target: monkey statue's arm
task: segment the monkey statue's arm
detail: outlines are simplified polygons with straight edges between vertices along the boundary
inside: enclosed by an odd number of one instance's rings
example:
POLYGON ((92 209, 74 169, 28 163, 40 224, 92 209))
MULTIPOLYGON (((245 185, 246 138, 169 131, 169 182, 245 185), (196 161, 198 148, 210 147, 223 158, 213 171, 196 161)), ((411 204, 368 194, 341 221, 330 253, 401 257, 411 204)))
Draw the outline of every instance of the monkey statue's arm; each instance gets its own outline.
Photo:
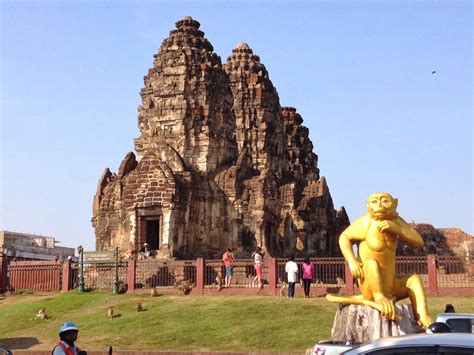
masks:
POLYGON ((417 248, 421 248, 424 246, 424 242, 422 238, 418 232, 414 229, 409 226, 401 217, 398 217, 392 221, 391 220, 387 220, 380 222, 379 227, 380 232, 387 231, 398 235, 399 239, 407 244, 412 247, 417 248))
POLYGON ((366 215, 365 215, 352 223, 349 227, 344 230, 339 239, 339 245, 342 253, 345 259, 349 265, 353 277, 363 280, 364 276, 362 265, 359 260, 355 257, 352 246, 353 241, 361 241, 365 240, 365 236, 370 222, 370 218, 366 215))
POLYGON ((415 248, 422 248, 424 245, 424 241, 418 232, 409 225, 401 217, 397 217, 397 222, 401 228, 401 233, 399 233, 399 238, 404 242, 410 246, 414 247, 415 248))

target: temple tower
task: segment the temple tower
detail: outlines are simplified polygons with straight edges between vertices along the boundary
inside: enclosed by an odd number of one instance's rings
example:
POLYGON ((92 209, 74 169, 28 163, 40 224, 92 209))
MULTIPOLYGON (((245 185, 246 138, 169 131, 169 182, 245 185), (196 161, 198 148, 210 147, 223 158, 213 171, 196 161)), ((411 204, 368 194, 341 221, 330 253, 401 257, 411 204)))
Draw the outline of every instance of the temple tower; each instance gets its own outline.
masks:
POLYGON ((265 67, 247 44, 241 43, 235 47, 224 66, 203 33, 198 22, 189 16, 175 23, 176 27, 163 42, 144 80, 138 115, 139 136, 135 141, 135 152, 127 153, 116 174, 106 169, 100 178, 94 198, 92 222, 96 233, 96 249, 105 250, 118 246, 123 250, 136 251, 148 242, 158 258, 218 257, 225 248, 231 247, 239 257, 247 257, 257 245, 265 246, 270 255, 281 256, 297 253, 301 255, 330 255, 339 229, 349 223, 345 213, 336 214, 326 181, 320 174, 307 127, 301 125, 303 120, 294 108, 281 108, 278 95, 265 67))

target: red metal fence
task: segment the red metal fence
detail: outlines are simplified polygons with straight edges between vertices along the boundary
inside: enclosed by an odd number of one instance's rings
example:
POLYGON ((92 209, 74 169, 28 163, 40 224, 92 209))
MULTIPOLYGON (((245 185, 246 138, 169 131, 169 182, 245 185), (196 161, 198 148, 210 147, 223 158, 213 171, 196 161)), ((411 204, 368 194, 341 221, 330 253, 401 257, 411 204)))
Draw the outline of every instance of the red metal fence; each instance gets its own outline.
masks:
POLYGON ((45 291, 61 290, 61 279, 62 263, 58 261, 13 261, 8 264, 7 271, 8 279, 10 288, 14 290, 25 289, 29 289, 45 291))
MULTIPOLYGON (((255 286, 254 281, 256 275, 254 267, 254 263, 252 259, 240 259, 234 261, 233 268, 232 287, 237 288, 250 288, 255 286)), ((218 286, 218 276, 221 280, 221 284, 224 282, 225 272, 225 267, 221 260, 205 260, 204 281, 204 288, 212 288, 218 286)), ((269 264, 264 263, 262 269, 262 278, 264 285, 268 284, 269 264)))
POLYGON ((396 274, 402 276, 416 274, 418 274, 423 282, 425 288, 428 288, 429 284, 428 279, 428 256, 419 256, 421 257, 416 256, 412 257, 403 256, 396 258, 396 274))
MULTIPOLYGON (((84 262, 83 267, 85 288, 92 289, 112 289, 115 279, 115 263, 113 262, 90 263, 84 262)), ((127 274, 128 262, 118 262, 118 281, 124 288, 127 281, 127 274)), ((72 263, 71 266, 72 272, 71 283, 77 287, 79 284, 79 276, 80 272, 78 263, 72 263)))
MULTIPOLYGON (((314 287, 328 288, 329 287, 346 287, 345 272, 345 264, 344 260, 341 256, 340 258, 311 258, 310 261, 314 269, 312 282, 314 287)), ((286 281, 285 263, 289 260, 281 258, 277 259, 277 279, 280 280, 286 281)), ((295 259, 295 261, 298 265, 298 272, 297 279, 302 279, 301 270, 304 259, 295 259)))
MULTIPOLYGON (((118 280, 121 287, 131 293, 138 289, 147 289, 157 287, 163 289, 170 289, 180 281, 187 280, 194 285, 194 293, 209 293, 218 292, 217 282, 224 283, 225 268, 221 260, 175 260, 163 261, 149 259, 123 261, 118 263, 118 280)), ((474 295, 474 271, 473 258, 461 258, 453 256, 436 257, 432 254, 425 257, 397 257, 397 275, 410 275, 415 273, 420 275, 428 292, 433 295, 474 295)), ((0 285, 5 285, 8 290, 29 289, 46 291, 59 290, 66 291, 79 287, 79 263, 47 261, 10 261, 4 271, 0 273, 0 285)), ((349 294, 356 293, 357 289, 344 258, 311 258, 311 262, 314 266, 312 293, 319 295, 329 292, 337 292, 349 294)), ((115 263, 103 263, 83 263, 85 288, 112 289, 115 279, 115 263)), ((255 275, 253 260, 249 259, 235 260, 231 289, 226 289, 225 293, 251 294, 255 275)), ((285 265, 288 259, 267 258, 263 265, 263 289, 259 291, 263 294, 276 294, 281 280, 286 281, 285 265)), ((295 259, 300 267, 303 259, 295 259)), ((302 291, 298 288, 297 293, 302 291)))
POLYGON ((136 262, 135 270, 135 277, 134 288, 173 287, 178 281, 187 280, 192 283, 196 282, 196 260, 183 260, 161 261, 150 259, 148 260, 140 260, 136 262))
POLYGON ((474 257, 467 261, 454 256, 436 257, 437 275, 437 284, 439 288, 454 288, 465 287, 474 288, 474 264, 473 266, 474 257))

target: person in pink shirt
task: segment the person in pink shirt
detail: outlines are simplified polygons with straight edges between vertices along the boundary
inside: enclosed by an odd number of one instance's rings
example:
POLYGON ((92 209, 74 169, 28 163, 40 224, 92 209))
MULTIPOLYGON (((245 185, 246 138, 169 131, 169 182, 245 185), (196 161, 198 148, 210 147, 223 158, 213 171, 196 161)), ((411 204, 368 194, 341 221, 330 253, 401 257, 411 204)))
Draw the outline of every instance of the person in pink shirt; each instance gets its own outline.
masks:
POLYGON ((313 278, 313 273, 314 269, 312 264, 311 263, 309 258, 305 258, 304 262, 302 265, 302 269, 303 281, 305 297, 309 299, 310 290, 310 286, 312 282, 313 278))
POLYGON ((231 249, 229 247, 223 255, 222 259, 224 263, 226 271, 225 282, 225 287, 230 287, 231 281, 232 275, 233 277, 233 269, 234 257, 231 249))

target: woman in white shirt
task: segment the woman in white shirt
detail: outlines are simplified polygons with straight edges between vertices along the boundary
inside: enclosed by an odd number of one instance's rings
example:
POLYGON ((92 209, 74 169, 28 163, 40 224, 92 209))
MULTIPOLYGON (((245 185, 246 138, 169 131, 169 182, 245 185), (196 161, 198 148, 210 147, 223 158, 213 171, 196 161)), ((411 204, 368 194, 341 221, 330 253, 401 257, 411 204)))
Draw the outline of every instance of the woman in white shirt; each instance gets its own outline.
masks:
POLYGON ((252 255, 252 258, 254 258, 254 266, 256 274, 256 275, 253 281, 253 285, 255 285, 255 282, 258 281, 258 288, 261 288, 262 286, 261 278, 262 274, 262 270, 263 258, 264 253, 261 247, 257 247, 255 251, 252 255))

